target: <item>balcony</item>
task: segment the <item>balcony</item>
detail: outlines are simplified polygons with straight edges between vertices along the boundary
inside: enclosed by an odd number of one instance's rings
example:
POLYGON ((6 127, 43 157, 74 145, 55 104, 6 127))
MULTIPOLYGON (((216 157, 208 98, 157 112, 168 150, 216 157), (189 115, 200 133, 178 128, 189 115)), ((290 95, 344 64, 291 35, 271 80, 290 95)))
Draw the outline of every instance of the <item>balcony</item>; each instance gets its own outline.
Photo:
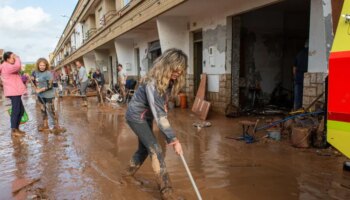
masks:
POLYGON ((64 60, 60 65, 64 65, 72 62, 87 53, 100 46, 109 42, 132 29, 145 22, 153 18, 171 8, 178 5, 187 0, 162 0, 160 3, 160 0, 130 0, 130 2, 123 7, 117 11, 112 10, 103 15, 102 16, 98 23, 102 23, 98 30, 97 28, 85 29, 88 32, 83 33, 83 43, 78 47, 76 51, 72 52, 71 55, 64 59, 64 60))
POLYGON ((88 30, 85 34, 84 43, 90 39, 88 38, 91 38, 96 32, 97 31, 96 28, 92 28, 88 30))
POLYGON ((112 10, 110 11, 109 11, 105 14, 103 16, 105 24, 103 25, 105 25, 109 22, 110 22, 113 17, 117 15, 117 11, 113 10, 112 10))

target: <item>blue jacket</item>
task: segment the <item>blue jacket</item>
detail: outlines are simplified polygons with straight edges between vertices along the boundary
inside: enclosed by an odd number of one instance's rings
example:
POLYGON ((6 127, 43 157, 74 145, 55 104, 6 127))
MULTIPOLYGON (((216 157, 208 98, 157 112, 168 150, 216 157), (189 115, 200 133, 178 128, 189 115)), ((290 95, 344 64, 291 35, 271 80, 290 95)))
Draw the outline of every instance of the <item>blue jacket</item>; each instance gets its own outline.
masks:
POLYGON ((155 82, 154 82, 146 84, 141 84, 138 88, 133 97, 129 103, 125 117, 127 121, 138 123, 144 123, 149 120, 156 120, 157 125, 164 134, 168 143, 170 143, 176 140, 176 137, 172 128, 171 127, 169 122, 167 118, 167 113, 165 108, 170 91, 170 88, 164 96, 160 96, 155 87, 155 82))

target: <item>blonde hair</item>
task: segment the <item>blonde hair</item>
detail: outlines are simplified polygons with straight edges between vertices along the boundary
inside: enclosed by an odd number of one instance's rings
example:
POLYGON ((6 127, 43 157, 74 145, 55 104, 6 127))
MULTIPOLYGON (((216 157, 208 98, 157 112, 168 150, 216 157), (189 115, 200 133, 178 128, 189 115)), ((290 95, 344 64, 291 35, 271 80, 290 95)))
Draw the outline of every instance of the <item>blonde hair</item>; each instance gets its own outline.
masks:
POLYGON ((39 66, 39 65, 42 61, 46 66, 45 71, 49 70, 50 69, 50 65, 48 61, 46 60, 48 59, 43 58, 39 58, 36 63, 36 70, 39 71, 40 71, 39 66))
POLYGON ((169 87, 171 79, 171 76, 174 71, 180 71, 182 72, 176 80, 172 80, 171 97, 175 97, 180 91, 185 84, 185 80, 187 65, 187 61, 188 59, 186 55, 183 51, 178 49, 173 48, 167 50, 159 57, 154 61, 153 66, 143 79, 142 82, 147 84, 155 80, 155 86, 158 93, 162 96, 166 93, 166 91, 169 87))

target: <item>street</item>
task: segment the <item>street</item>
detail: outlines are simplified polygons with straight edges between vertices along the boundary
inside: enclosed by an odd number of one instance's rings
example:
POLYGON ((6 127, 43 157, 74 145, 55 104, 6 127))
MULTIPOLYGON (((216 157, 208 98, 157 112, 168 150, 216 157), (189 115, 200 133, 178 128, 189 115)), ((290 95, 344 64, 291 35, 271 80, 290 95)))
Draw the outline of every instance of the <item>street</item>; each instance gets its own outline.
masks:
MULTIPOLYGON (((160 197, 151 166, 149 157, 135 176, 145 184, 139 185, 121 183, 121 173, 126 166, 137 146, 137 138, 125 122, 124 116, 126 105, 116 106, 107 105, 98 107, 96 98, 89 98, 89 107, 81 107, 81 101, 77 98, 61 98, 59 104, 59 112, 60 124, 68 130, 60 135, 38 132, 37 127, 41 119, 40 109, 32 95, 23 96, 24 105, 29 116, 29 122, 19 127, 27 133, 24 137, 11 137, 9 119, 6 109, 10 101, 0 102, 0 200, 21 199, 20 194, 12 195, 12 188, 16 181, 23 179, 30 180, 39 180, 19 192, 30 199, 159 199, 160 197)), ((296 199, 308 200, 317 199, 350 199, 350 173, 342 170, 344 156, 334 153, 335 150, 299 149, 292 147, 285 138, 280 142, 263 139, 252 144, 225 138, 227 136, 239 136, 242 128, 237 124, 238 119, 226 118, 221 115, 211 114, 208 119, 213 126, 203 128, 199 131, 192 124, 199 120, 187 109, 176 108, 169 113, 170 121, 184 149, 184 155, 201 194, 204 199, 236 200, 264 199, 268 200, 279 199, 289 200, 296 199)), ((167 146, 157 127, 157 135, 164 151, 166 163, 175 192, 185 199, 196 199, 195 193, 179 156, 174 153, 173 149, 167 146)), ((257 133, 260 138, 266 134, 262 131, 257 133)))

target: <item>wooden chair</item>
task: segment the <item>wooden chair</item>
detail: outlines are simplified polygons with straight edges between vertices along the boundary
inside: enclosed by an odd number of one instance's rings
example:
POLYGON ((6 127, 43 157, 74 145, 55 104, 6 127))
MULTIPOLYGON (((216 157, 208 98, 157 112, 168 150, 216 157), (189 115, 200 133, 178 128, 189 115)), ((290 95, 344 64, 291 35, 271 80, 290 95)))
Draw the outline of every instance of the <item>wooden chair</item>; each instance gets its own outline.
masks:
POLYGON ((134 85, 129 88, 126 88, 126 102, 128 103, 130 101, 138 87, 139 82, 136 80, 135 81, 134 85))

